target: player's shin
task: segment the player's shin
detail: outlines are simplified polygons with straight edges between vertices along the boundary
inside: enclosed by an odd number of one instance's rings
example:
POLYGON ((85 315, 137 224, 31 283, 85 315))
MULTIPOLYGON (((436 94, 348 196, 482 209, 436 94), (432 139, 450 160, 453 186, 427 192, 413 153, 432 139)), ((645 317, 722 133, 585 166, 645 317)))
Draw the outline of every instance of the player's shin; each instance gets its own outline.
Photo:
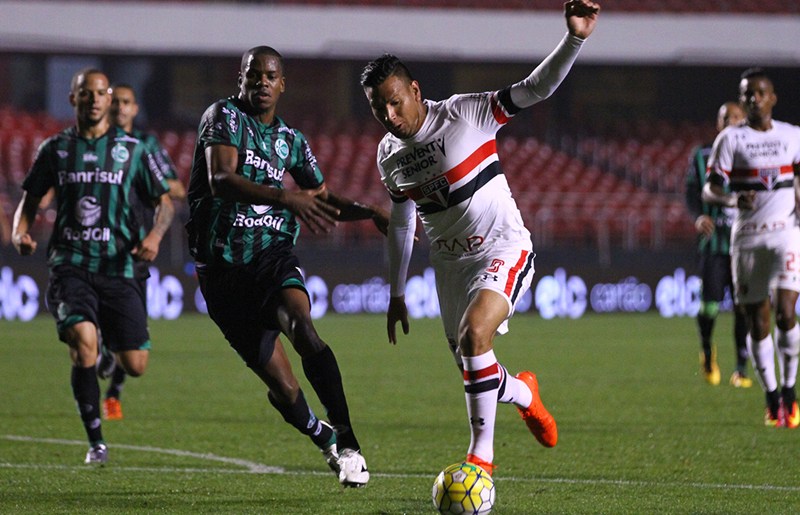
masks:
POLYGON ((800 324, 795 323, 794 327, 786 331, 776 328, 776 342, 779 353, 778 360, 782 381, 782 385, 786 388, 792 388, 795 386, 798 367, 798 356, 800 353, 800 324))
POLYGON ((86 367, 73 366, 71 373, 71 382, 74 398, 90 444, 93 445, 103 442, 100 414, 100 389, 94 366, 86 367))
POLYGON ((285 404, 279 403, 271 393, 268 393, 268 398, 270 402, 281 414, 286 422, 294 427, 303 434, 307 435, 321 450, 336 442, 336 437, 331 427, 322 423, 316 416, 308 405, 301 390, 293 404, 285 404))
POLYGON ((747 340, 750 345, 750 355, 755 373, 764 391, 769 392, 777 389, 777 381, 774 364, 774 349, 772 336, 768 335, 767 337, 759 341, 755 341, 751 338, 747 340))
POLYGON ((462 356, 464 385, 467 410, 470 424, 471 438, 468 454, 473 455, 489 463, 493 461, 493 448, 494 430, 501 374, 501 369, 492 350, 483 354, 471 357, 462 356))
POLYGON ((330 347, 326 346, 323 350, 315 354, 301 358, 305 376, 309 381, 318 397, 325 408, 330 421, 336 429, 339 449, 349 448, 355 450, 359 450, 360 446, 352 429, 348 407, 338 363, 330 347))

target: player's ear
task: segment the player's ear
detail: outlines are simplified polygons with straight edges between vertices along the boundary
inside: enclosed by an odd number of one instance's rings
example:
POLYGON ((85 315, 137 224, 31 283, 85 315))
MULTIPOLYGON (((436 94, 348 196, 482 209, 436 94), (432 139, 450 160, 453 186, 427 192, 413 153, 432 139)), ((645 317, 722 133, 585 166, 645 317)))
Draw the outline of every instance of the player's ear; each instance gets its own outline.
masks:
POLYGON ((421 95, 421 89, 419 84, 417 80, 413 80, 410 84, 411 89, 413 93, 415 100, 420 101, 422 100, 421 95))

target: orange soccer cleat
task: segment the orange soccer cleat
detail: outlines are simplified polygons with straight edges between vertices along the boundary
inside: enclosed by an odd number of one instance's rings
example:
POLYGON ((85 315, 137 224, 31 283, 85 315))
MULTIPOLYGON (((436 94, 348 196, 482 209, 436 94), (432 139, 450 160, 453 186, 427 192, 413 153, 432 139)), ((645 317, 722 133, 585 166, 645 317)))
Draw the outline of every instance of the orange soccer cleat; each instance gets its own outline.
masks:
POLYGON ((491 476, 492 476, 496 467, 495 465, 480 458, 472 454, 467 454, 465 462, 481 467, 485 471, 491 476))
POLYGON ((120 400, 114 397, 108 397, 103 402, 103 418, 106 420, 119 420, 123 419, 123 415, 120 400))
POLYGON ((765 410, 764 422, 766 427, 773 427, 778 428, 785 427, 784 419, 782 409, 779 409, 777 413, 774 415, 768 406, 765 410))
POLYGON ((524 371, 517 374, 515 377, 525 383, 529 388, 532 394, 532 401, 530 405, 527 409, 517 408, 522 418, 531 432, 535 437, 539 443, 546 447, 554 447, 558 439, 558 435, 556 421, 544 406, 540 398, 537 378, 532 372, 524 371))
POLYGON ((790 429, 797 429, 800 425, 800 409, 798 408, 798 404, 795 400, 790 407, 791 408, 784 406, 785 422, 786 427, 790 429))

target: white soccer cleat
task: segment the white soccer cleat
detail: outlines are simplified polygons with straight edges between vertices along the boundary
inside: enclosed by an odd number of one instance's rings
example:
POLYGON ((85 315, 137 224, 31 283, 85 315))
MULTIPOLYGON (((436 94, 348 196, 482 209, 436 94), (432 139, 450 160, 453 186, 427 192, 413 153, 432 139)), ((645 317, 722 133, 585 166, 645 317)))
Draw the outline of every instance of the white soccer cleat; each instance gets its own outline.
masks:
POLYGON ((343 449, 339 455, 338 463, 339 469, 339 481, 343 486, 357 488, 366 486, 369 480, 369 472, 364 458, 359 451, 351 449, 343 449))
POLYGON ((338 476, 340 471, 339 460, 339 455, 337 451, 337 447, 336 443, 335 443, 324 449, 320 449, 328 465, 334 473, 338 476))
POLYGON ((85 458, 84 463, 89 464, 97 464, 104 465, 108 460, 108 450, 105 444, 100 443, 91 447, 88 451, 85 458))

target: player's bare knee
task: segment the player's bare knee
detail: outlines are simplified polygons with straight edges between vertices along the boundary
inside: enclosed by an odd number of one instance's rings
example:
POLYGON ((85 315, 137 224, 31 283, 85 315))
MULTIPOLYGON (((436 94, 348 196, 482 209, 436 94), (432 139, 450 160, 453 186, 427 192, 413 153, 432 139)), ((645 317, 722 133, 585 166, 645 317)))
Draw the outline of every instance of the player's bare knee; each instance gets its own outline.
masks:
POLYGON ((462 324, 459 330, 459 345, 462 355, 467 356, 476 356, 484 353, 491 349, 491 335, 484 324, 476 324, 468 323, 462 324))
POLYGON ((776 312, 776 325, 780 330, 785 331, 789 331, 795 326, 796 322, 796 315, 795 317, 793 306, 784 306, 776 312))
POLYGON ((143 375, 147 367, 147 356, 142 357, 138 356, 130 356, 120 353, 117 357, 119 363, 130 377, 139 377, 143 375))
POLYGON ((307 357, 318 353, 324 350, 328 346, 319 336, 313 328, 313 326, 310 327, 303 327, 301 331, 296 331, 292 344, 298 354, 302 357, 307 357))
POLYGON ((765 321, 762 317, 752 321, 752 326, 751 335, 755 341, 760 341, 769 336, 771 330, 770 323, 768 319, 765 321))
POLYGON ((133 365, 129 364, 128 366, 123 367, 126 373, 131 377, 139 377, 144 374, 146 369, 146 365, 142 365, 138 364, 133 365))

